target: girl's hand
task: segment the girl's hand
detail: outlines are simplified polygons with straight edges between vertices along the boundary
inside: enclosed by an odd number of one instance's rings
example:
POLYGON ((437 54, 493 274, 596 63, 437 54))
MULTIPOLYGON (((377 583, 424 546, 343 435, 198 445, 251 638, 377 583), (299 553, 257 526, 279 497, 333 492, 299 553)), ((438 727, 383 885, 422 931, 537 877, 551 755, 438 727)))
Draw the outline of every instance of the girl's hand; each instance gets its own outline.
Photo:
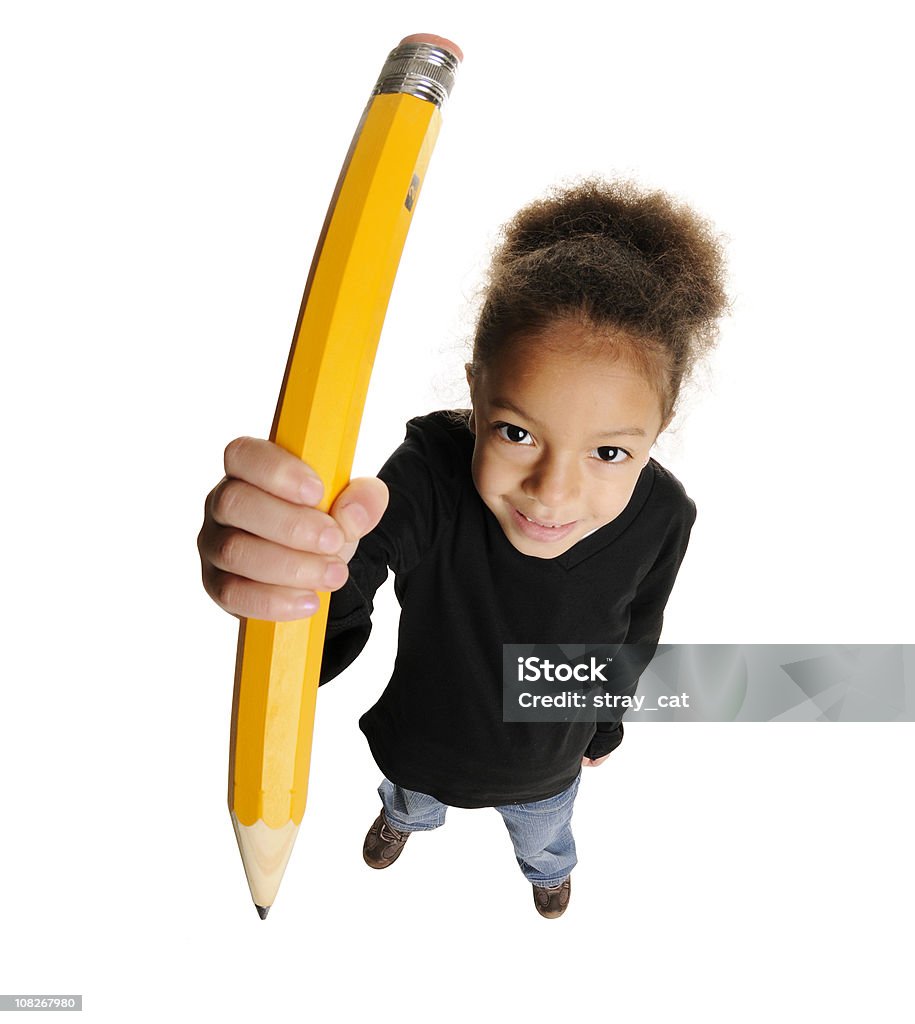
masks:
POLYGON ((582 766, 595 767, 604 763, 610 756, 609 753, 597 759, 591 759, 587 757, 582 757, 582 766))
POLYGON ((375 528, 388 503, 386 484, 374 477, 354 480, 342 491, 327 514, 314 507, 321 499, 325 488, 315 472, 299 458, 267 440, 243 437, 232 440, 225 450, 225 478, 207 495, 203 525, 197 539, 204 589, 219 606, 233 615, 273 621, 286 621, 308 617, 319 608, 315 591, 339 590, 349 576, 346 564, 355 552, 360 538, 375 528))

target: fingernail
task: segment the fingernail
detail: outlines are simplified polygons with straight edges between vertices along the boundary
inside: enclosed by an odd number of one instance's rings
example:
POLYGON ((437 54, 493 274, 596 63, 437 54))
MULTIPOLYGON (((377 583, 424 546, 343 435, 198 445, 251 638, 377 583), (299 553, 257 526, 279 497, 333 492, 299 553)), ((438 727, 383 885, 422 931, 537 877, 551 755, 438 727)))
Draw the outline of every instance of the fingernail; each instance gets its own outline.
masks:
POLYGON ((319 536, 318 541, 319 551, 325 553, 334 553, 342 546, 344 539, 342 532, 336 526, 331 526, 324 529, 319 536))
POLYGON ((305 615, 309 615, 313 614, 318 610, 319 604, 319 599, 313 595, 296 599, 293 604, 295 612, 305 615))
POLYGON ((300 485, 299 491, 301 500, 307 504, 315 504, 320 501, 323 495, 323 486, 319 478, 317 476, 304 480, 300 485))
POLYGON ((325 571, 324 576, 324 582, 326 586, 333 588, 341 586, 347 577, 348 573, 347 567, 338 562, 329 565, 325 571))
POLYGON ((356 531, 361 533, 364 529, 368 522, 368 514, 364 507, 357 503, 353 503, 343 507, 340 511, 349 522, 352 528, 356 531))

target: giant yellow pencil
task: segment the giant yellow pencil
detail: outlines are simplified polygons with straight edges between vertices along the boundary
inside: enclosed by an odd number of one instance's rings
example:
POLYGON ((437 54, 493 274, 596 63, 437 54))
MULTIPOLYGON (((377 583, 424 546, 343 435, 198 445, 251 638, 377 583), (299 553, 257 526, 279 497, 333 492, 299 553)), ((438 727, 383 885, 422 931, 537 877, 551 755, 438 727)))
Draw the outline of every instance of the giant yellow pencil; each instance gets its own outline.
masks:
MULTIPOLYGON (((326 511, 348 481, 378 339, 409 225, 440 125, 440 108, 449 93, 462 54, 454 44, 435 35, 408 36, 389 54, 347 154, 311 267, 269 438, 306 461, 317 471, 327 488, 320 508, 326 511)), ((230 744, 229 807, 251 893, 262 919, 273 903, 305 810, 316 697, 328 609, 328 595, 322 593, 319 611, 310 619, 280 623, 242 619, 239 635, 230 744)))

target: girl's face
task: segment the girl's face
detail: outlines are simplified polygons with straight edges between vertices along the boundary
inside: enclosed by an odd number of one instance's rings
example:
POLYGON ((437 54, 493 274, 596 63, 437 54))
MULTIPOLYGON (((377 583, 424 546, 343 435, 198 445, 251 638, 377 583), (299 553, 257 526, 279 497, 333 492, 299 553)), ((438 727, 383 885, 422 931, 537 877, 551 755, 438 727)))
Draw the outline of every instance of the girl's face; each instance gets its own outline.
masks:
POLYGON ((558 322, 534 337, 518 339, 477 377, 469 378, 473 410, 470 426, 476 438, 471 472, 480 497, 499 522, 508 540, 523 554, 551 559, 565 552, 587 534, 613 521, 626 507, 662 425, 660 400, 648 380, 622 358, 614 359, 584 326, 558 322))

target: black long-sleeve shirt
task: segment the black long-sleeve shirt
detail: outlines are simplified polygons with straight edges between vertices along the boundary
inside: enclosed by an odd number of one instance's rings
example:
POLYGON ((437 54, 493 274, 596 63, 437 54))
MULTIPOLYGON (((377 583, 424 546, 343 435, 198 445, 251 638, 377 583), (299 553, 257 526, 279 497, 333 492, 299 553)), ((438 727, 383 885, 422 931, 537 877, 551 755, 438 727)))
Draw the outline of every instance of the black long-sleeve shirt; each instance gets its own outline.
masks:
POLYGON ((677 479, 652 458, 642 470, 630 501, 618 517, 552 560, 525 555, 513 547, 475 489, 470 472, 474 435, 451 414, 438 412, 409 421, 405 440, 378 473, 390 490, 390 503, 378 527, 360 541, 346 585, 332 595, 321 675, 322 684, 340 673, 362 651, 370 633, 374 595, 391 570, 395 575, 395 592, 402 607, 395 667, 386 690, 359 722, 380 770, 393 782, 463 808, 530 802, 557 794, 574 782, 583 754, 597 759, 622 742, 623 722, 550 722, 508 723, 503 721, 502 644, 638 644, 647 653, 635 678, 655 651, 661 632, 663 613, 688 543, 696 508, 677 479))

